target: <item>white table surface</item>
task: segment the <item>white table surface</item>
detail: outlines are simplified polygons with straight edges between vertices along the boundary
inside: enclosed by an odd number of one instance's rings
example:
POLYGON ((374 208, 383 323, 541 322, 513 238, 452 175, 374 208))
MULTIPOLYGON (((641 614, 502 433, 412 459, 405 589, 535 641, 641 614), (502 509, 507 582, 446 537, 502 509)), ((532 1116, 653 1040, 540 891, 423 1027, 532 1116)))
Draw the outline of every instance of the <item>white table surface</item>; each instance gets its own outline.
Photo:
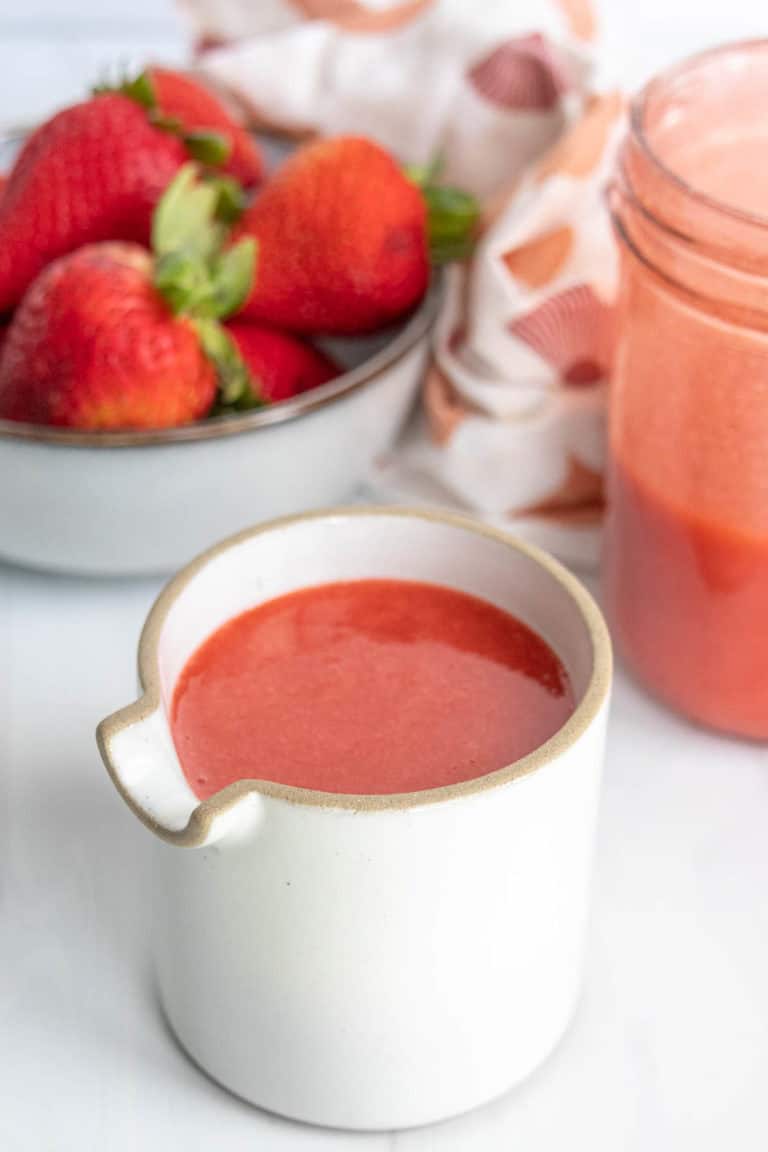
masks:
MULTIPOLYGON (((696 731, 658 708, 619 673, 610 728, 586 986, 580 1011, 561 1049, 527 1085, 489 1107, 438 1127, 388 1135, 340 1134, 288 1123, 250 1108, 211 1084, 177 1049, 156 1012, 147 957, 147 906, 150 889, 144 832, 115 796, 97 756, 92 733, 97 719, 132 697, 136 636, 159 582, 87 582, 38 575, 0 566, 0 1151, 8 1152, 227 1152, 365 1152, 562 1152, 563 1148, 596 1152, 764 1152, 768 1145, 768 750, 696 731)), ((30 0, 23 6, 0 0, 0 119, 27 119, 74 95, 99 66, 148 53, 181 59, 185 44, 168 1, 94 0, 64 6, 56 0, 30 0)), ((714 5, 663 0, 606 0, 612 69, 633 84, 673 57, 717 39, 765 31, 764 0, 714 5)))

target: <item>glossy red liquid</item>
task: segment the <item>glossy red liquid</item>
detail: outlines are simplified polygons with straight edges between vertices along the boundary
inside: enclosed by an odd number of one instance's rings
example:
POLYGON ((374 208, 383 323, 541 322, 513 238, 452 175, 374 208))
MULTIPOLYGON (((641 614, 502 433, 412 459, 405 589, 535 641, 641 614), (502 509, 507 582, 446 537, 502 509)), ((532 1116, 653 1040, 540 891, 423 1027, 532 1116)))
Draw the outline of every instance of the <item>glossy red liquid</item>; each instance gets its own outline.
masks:
POLYGON ((768 739, 768 539, 672 504, 635 479, 619 461, 613 461, 610 506, 607 522, 606 587, 610 617, 620 648, 636 672, 660 696, 689 717, 731 732, 759 739, 768 739))
POLYGON ((466 780, 501 768, 541 745, 560 728, 575 706, 566 670, 549 646, 523 623, 485 601, 435 585, 394 580, 364 580, 309 588, 275 599, 226 623, 193 654, 179 679, 172 705, 172 733, 183 768, 194 792, 203 799, 239 779, 261 779, 336 793, 379 794, 421 790, 466 780))

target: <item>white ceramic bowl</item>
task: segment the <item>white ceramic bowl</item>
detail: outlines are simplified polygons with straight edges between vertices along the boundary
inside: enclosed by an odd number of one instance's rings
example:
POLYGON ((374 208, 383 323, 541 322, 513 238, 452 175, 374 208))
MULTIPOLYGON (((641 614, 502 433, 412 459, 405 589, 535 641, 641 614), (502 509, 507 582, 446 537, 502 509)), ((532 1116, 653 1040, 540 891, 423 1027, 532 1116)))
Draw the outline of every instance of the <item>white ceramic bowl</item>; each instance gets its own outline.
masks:
MULTIPOLYGON (((259 521, 354 498, 376 458, 391 446, 413 403, 427 359, 429 338, 442 293, 442 277, 438 272, 421 306, 403 323, 364 339, 324 341, 323 345, 348 371, 333 381, 295 399, 253 413, 210 420, 185 428, 149 433, 80 433, 0 420, 0 558, 27 566, 88 575, 130 575, 171 572, 216 540, 259 521)), ((28 129, 0 133, 0 170, 8 170, 28 129)), ((262 136, 258 137, 270 167, 293 149, 289 141, 262 136)))
POLYGON ((139 649, 142 698, 99 725, 99 746, 112 779, 134 813, 155 833, 153 950, 163 1008, 182 1045, 216 1080, 257 1105, 301 1120, 339 1127, 385 1129, 421 1124, 462 1112, 505 1091, 530 1073, 556 1045, 571 1017, 579 990, 611 669, 610 641, 599 611, 582 585, 546 554, 465 519, 395 510, 355 509, 290 519, 244 533, 202 556, 169 584, 148 617, 139 649), (400 795, 337 795, 258 781, 238 782, 200 803, 187 784, 172 744, 166 710, 182 667, 199 644, 224 621, 260 602, 307 585, 367 577, 400 577, 435 582, 473 593, 519 616, 543 635, 565 662, 579 703, 564 727, 542 747, 507 768, 458 785, 400 795))
POLYGON ((350 499, 364 481, 376 457, 390 447, 414 401, 427 358, 429 335, 442 292, 439 275, 418 310, 402 325, 373 340, 337 342, 331 349, 343 362, 357 364, 340 377, 294 399, 246 414, 222 417, 165 432, 87 433, 0 420, 0 557, 24 565, 68 572, 103 575, 167 572, 177 568, 215 540, 261 520, 350 499))

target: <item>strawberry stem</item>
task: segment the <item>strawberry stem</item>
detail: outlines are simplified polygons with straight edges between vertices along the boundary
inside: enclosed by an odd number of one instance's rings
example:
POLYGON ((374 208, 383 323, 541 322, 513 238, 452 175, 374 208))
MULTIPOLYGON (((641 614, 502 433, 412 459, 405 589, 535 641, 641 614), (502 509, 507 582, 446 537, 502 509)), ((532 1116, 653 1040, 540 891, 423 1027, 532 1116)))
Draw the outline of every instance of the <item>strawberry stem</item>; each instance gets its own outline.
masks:
POLYGON ((157 106, 156 95, 153 83, 149 73, 143 71, 131 78, 124 78, 117 84, 106 83, 95 85, 92 89, 93 95, 100 95, 108 93, 118 93, 126 96, 152 112, 157 106))
POLYGON ((201 163, 211 167, 219 167, 225 165, 231 155, 232 147, 231 139, 218 132, 211 130, 191 130, 180 134, 184 144, 190 156, 201 163))
POLYGON ((139 73, 132 79, 125 81, 121 87, 121 91, 127 96, 148 109, 154 109, 157 105, 155 89, 149 74, 145 71, 139 73))
POLYGON ((256 240, 247 236, 231 246, 227 245, 228 231, 215 218, 221 192, 217 181, 202 181, 195 164, 182 166, 155 209, 152 226, 152 245, 155 256, 153 283, 172 313, 189 317, 196 329, 204 352, 216 368, 219 387, 217 410, 254 408, 262 402, 236 344, 218 321, 238 310, 247 298, 252 287, 256 257, 256 240))
POLYGON ((203 178, 217 190, 217 200, 215 213, 217 219, 227 225, 233 224, 240 218, 246 207, 246 196, 241 184, 234 177, 208 172, 203 172, 203 178))
POLYGON ((434 264, 442 264, 466 258, 472 251, 480 210, 478 202, 472 195, 457 188, 436 183, 437 165, 426 167, 413 167, 406 169, 406 176, 421 189, 427 208, 428 241, 431 259, 434 264))
POLYGON ((194 321, 203 349, 216 368, 219 385, 219 393, 217 409, 220 412, 230 409, 241 411, 259 407, 263 402, 253 387, 249 371, 241 357, 234 341, 227 331, 214 319, 199 318, 194 321))

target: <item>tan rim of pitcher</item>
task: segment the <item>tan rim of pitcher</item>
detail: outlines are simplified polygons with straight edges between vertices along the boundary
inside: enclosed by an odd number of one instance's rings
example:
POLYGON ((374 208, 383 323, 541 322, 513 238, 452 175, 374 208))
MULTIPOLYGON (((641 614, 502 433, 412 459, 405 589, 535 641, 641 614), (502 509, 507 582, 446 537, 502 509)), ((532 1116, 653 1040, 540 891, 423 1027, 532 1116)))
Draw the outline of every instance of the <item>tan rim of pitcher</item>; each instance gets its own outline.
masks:
POLYGON ((96 734, 101 757, 118 792, 138 818, 165 841, 182 846, 197 846, 205 841, 212 821, 235 806, 245 796, 254 793, 297 804, 367 811, 397 810, 457 799, 494 788, 531 774, 557 758, 574 745, 595 719, 604 704, 611 686, 612 652, 608 630, 601 613, 588 591, 565 567, 538 548, 471 519, 447 513, 386 506, 339 507, 280 518, 240 532, 207 550, 169 581, 150 610, 139 641, 138 666, 142 697, 101 721, 96 734), (374 516, 409 518, 446 525, 497 541, 529 558, 550 574, 574 601, 587 628, 592 652, 592 670, 585 694, 567 721, 550 739, 529 754, 496 771, 455 784, 415 792, 388 794, 356 794, 323 792, 264 780, 240 780, 198 803, 185 827, 175 831, 150 818, 125 790, 112 762, 111 743, 117 734, 162 709, 157 653, 159 638, 172 605, 194 577, 216 557, 248 539, 287 526, 318 519, 374 516))

